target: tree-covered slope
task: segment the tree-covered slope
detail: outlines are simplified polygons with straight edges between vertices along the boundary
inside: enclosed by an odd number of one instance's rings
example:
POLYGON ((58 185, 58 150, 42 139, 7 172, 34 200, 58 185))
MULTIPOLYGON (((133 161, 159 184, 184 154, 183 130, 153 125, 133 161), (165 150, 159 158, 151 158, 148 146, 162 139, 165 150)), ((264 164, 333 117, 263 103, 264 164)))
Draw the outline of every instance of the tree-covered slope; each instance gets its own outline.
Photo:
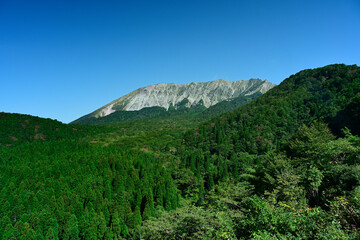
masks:
POLYGON ((198 117, 199 118, 203 120, 209 120, 227 112, 231 112, 248 103, 263 95, 262 93, 258 92, 248 96, 240 96, 233 99, 223 101, 215 105, 208 108, 199 114, 198 117))
POLYGON ((293 75, 261 97, 231 113, 224 114, 186 133, 179 156, 178 168, 173 176, 178 184, 178 188, 190 203, 184 208, 175 210, 174 214, 162 213, 158 219, 149 219, 143 224, 146 234, 145 239, 172 239, 172 236, 185 236, 185 239, 358 239, 360 226, 360 138, 350 133, 359 135, 358 124, 359 92, 360 88, 359 67, 338 64, 311 70, 305 70, 293 75))
POLYGON ((186 118, 192 118, 200 112, 204 111, 205 107, 201 106, 197 106, 192 108, 182 107, 175 109, 166 110, 165 108, 159 107, 147 107, 137 111, 117 111, 109 115, 100 118, 92 117, 85 116, 71 123, 77 124, 86 125, 92 125, 113 123, 122 122, 135 121, 151 119, 160 119, 176 117, 182 115, 186 118))
POLYGON ((202 125, 198 129, 188 132, 185 137, 187 146, 200 149, 211 154, 220 154, 228 159, 233 152, 263 153, 274 147, 294 134, 298 127, 304 124, 308 125, 315 121, 323 121, 329 124, 334 134, 340 134, 340 129, 346 126, 355 134, 359 134, 359 120, 358 115, 360 92, 360 68, 355 65, 349 66, 338 64, 315 69, 304 70, 286 79, 278 86, 270 90, 265 94, 254 101, 240 108, 235 111, 214 119, 202 125))
POLYGON ((64 124, 58 121, 50 119, 46 119, 29 115, 0 112, 0 147, 11 146, 15 146, 20 144, 38 141, 48 141, 64 139, 76 139, 101 132, 105 132, 109 130, 105 127, 81 126, 64 124))
MULTIPOLYGON (((349 128, 352 134, 359 134, 358 114, 355 110, 359 108, 360 76, 360 68, 355 65, 349 66, 338 64, 315 69, 302 71, 284 80, 281 84, 255 100, 233 112, 225 114, 199 126, 185 134, 182 148, 178 151, 181 159, 181 165, 191 170, 200 179, 199 192, 202 188, 209 191, 217 183, 229 177, 233 179, 248 178, 254 178, 255 166, 262 163, 261 155, 287 148, 291 139, 299 130, 303 126, 310 126, 318 122, 327 124, 337 137, 344 137, 342 129, 349 128), (341 117, 346 116, 346 121, 340 121, 341 117)), ((182 191, 189 187, 188 185, 180 186, 182 191)), ((262 189, 263 183, 257 186, 262 189)), ((262 178, 265 176, 257 176, 256 178, 262 178)), ((331 157, 327 158, 331 163, 331 157)))
POLYGON ((50 142, 38 142, 26 144, 11 148, 0 148, 0 216, 0 239, 120 239, 128 236, 142 221, 154 216, 157 208, 168 210, 176 208, 179 201, 176 188, 169 173, 163 166, 163 162, 149 154, 123 148, 116 145, 106 146, 69 140, 62 140, 50 142))
MULTIPOLYGON (((0 131, 2 143, 0 150, 0 239, 120 239, 132 236, 142 221, 154 216, 159 209, 170 210, 179 206, 179 199, 177 189, 171 176, 171 172, 164 167, 166 161, 150 153, 143 153, 149 151, 144 149, 140 151, 141 143, 132 144, 132 139, 140 134, 137 127, 132 130, 121 130, 122 126, 86 126, 71 124, 64 124, 54 120, 19 114, 0 113, 0 131), (118 139, 122 141, 112 142, 118 139)), ((145 143, 151 141, 144 138, 145 143)))

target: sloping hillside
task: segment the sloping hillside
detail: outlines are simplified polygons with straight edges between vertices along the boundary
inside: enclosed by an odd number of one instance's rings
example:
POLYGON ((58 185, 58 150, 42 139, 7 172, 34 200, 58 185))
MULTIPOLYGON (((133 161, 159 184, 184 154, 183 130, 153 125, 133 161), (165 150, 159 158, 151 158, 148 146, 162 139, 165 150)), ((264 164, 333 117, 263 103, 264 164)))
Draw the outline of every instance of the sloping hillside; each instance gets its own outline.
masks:
POLYGON ((360 174, 360 137, 352 134, 359 134, 359 115, 360 67, 338 64, 315 69, 305 70, 291 76, 262 96, 233 112, 222 115, 186 133, 178 155, 180 159, 176 166, 174 177, 182 194, 192 203, 171 213, 164 213, 157 219, 144 222, 146 235, 145 239, 171 239, 171 236, 185 236, 189 239, 215 238, 224 239, 358 239, 360 226, 360 174))
POLYGON ((5 146, 9 147, 31 142, 40 141, 47 141, 65 139, 75 139, 100 132, 106 131, 104 127, 84 126, 72 125, 64 124, 58 121, 50 119, 46 119, 29 115, 0 112, 0 148, 5 146))
POLYGON ((349 66, 338 64, 315 69, 304 70, 286 79, 279 85, 254 101, 240 108, 235 111, 214 119, 202 125, 198 129, 188 132, 185 138, 186 145, 203 149, 203 151, 228 157, 234 152, 263 153, 275 147, 281 142, 293 135, 302 124, 308 125, 315 121, 323 121, 329 124, 333 132, 337 135, 341 134, 341 128, 348 127, 354 134, 359 134, 359 120, 358 116, 360 89, 360 68, 355 65, 349 66))

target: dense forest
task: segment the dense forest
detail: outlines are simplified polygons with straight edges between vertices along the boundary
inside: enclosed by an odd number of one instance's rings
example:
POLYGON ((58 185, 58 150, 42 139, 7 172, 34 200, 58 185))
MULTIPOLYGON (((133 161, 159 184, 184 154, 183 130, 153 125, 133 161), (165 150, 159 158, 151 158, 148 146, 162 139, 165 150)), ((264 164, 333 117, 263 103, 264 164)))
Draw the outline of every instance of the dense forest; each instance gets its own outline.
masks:
POLYGON ((54 141, 64 139, 79 139, 91 135, 95 135, 99 133, 106 133, 112 131, 111 127, 107 126, 90 126, 92 127, 81 125, 67 125, 55 120, 41 118, 22 114, 12 114, 0 112, 0 148, 5 146, 12 147, 26 143, 35 142, 54 141))
POLYGON ((57 121, 18 114, 0 113, 0 239, 360 239, 360 67, 337 64, 315 69, 304 70, 286 79, 278 86, 240 108, 243 102, 225 102, 216 107, 201 111, 204 117, 177 114, 147 119, 132 117, 124 122, 89 125, 63 124, 57 121))

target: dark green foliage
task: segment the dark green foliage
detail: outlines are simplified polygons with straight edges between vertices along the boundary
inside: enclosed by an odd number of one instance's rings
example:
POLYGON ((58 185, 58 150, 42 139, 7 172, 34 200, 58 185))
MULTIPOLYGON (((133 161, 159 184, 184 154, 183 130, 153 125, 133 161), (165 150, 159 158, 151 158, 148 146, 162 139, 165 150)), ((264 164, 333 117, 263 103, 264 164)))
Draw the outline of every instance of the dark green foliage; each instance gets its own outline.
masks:
MULTIPOLYGON (((330 65, 323 68, 302 71, 285 80, 281 84, 255 100, 233 112, 218 117, 185 134, 184 145, 179 152, 182 165, 192 171, 198 182, 207 178, 206 190, 210 191, 219 182, 229 179, 249 184, 254 187, 254 192, 264 198, 251 203, 266 204, 254 209, 249 205, 243 205, 242 201, 234 204, 244 210, 244 215, 249 211, 255 218, 248 216, 244 222, 238 222, 234 229, 238 237, 246 239, 253 237, 258 239, 297 238, 301 239, 329 237, 328 231, 341 239, 347 234, 354 234, 360 226, 360 218, 355 203, 348 202, 342 204, 341 217, 340 225, 326 226, 329 221, 338 222, 334 214, 328 211, 332 199, 345 196, 350 196, 356 187, 360 185, 359 164, 360 159, 359 138, 349 133, 358 134, 359 119, 358 108, 360 85, 360 68, 356 66, 330 65), (324 222, 312 227, 311 222, 316 220, 302 215, 292 223, 287 221, 297 209, 318 208, 315 218, 324 222), (304 222, 302 231, 296 224, 300 219, 304 222), (284 220, 284 225, 275 225, 284 220), (266 223, 273 218, 274 223, 266 223), (246 236, 245 231, 250 232, 246 236)), ((179 188, 188 197, 189 186, 200 197, 193 199, 201 203, 202 184, 196 184, 179 188)))
POLYGON ((98 126, 94 127, 75 125, 67 125, 55 120, 41 118, 28 115, 8 113, 0 112, 0 147, 11 147, 26 143, 40 141, 51 141, 63 139, 78 139, 89 135, 93 135, 102 132, 108 132, 110 128, 104 126, 100 127, 98 126))
MULTIPOLYGON (((219 168, 218 179, 227 176, 229 161, 238 153, 245 152, 252 154, 263 154, 278 147, 281 143, 288 140, 302 124, 308 125, 316 121, 323 121, 328 123, 334 133, 341 136, 338 120, 341 110, 347 113, 347 121, 342 123, 340 127, 347 127, 356 134, 358 130, 358 114, 354 112, 358 104, 358 92, 360 92, 360 68, 355 65, 349 66, 339 64, 311 70, 304 70, 286 79, 278 86, 270 90, 264 95, 235 111, 216 118, 202 125, 197 129, 187 132, 184 140, 186 144, 186 154, 181 157, 186 161, 188 155, 196 156, 196 152, 200 150, 202 155, 211 157, 213 164, 219 168)), ((184 162, 187 167, 193 168, 188 164, 194 162, 201 165, 200 159, 184 162)), ((204 166, 199 166, 201 171, 204 166)))
MULTIPOLYGON (((270 148, 275 148, 277 143, 285 140, 294 133, 301 124, 309 124, 315 120, 322 120, 328 122, 332 128, 337 112, 352 108, 358 103, 358 96, 354 94, 360 91, 360 68, 356 66, 336 65, 330 65, 323 68, 302 71, 285 80, 278 86, 272 89, 263 96, 231 113, 219 117, 201 126, 200 130, 187 133, 186 141, 190 144, 203 148, 210 146, 210 152, 219 152, 218 148, 211 143, 220 144, 225 143, 234 147, 236 152, 243 151, 258 153, 266 152, 270 148)), ((349 121, 353 122, 358 121, 357 115, 348 115, 349 121)), ((347 126, 353 131, 352 126, 347 126)))
POLYGON ((199 113, 199 117, 205 120, 206 119, 210 119, 225 113, 233 111, 238 108, 254 100, 262 95, 261 92, 257 92, 253 94, 246 96, 240 96, 230 100, 226 100, 218 103, 216 105, 212 106, 205 110, 200 114, 199 113))
POLYGON ((38 142, 22 145, 15 148, 4 148, 0 150, 0 183, 2 187, 0 195, 0 210, 3 217, 0 232, 4 232, 8 235, 14 234, 11 226, 16 227, 20 221, 26 223, 19 226, 19 231, 28 234, 42 233, 46 239, 78 239, 79 237, 99 239, 110 233, 125 237, 128 229, 141 224, 142 216, 146 219, 155 215, 154 209, 159 206, 168 210, 176 208, 179 204, 176 190, 169 192, 173 196, 158 195, 153 194, 159 186, 157 184, 162 182, 164 189, 174 189, 173 181, 160 160, 148 154, 124 149, 115 145, 107 147, 97 145, 64 140, 50 143, 38 142), (162 204, 156 206, 155 202, 162 204))
POLYGON ((95 124, 110 123, 126 121, 137 120, 152 118, 158 118, 165 117, 169 115, 165 108, 159 107, 151 107, 149 108, 145 108, 138 111, 117 111, 107 116, 99 118, 85 116, 74 121, 73 123, 82 124, 95 124))
MULTIPOLYGON (((238 168, 239 173, 233 177, 224 176, 225 181, 219 181, 205 196, 204 204, 200 208, 192 206, 191 215, 186 211, 187 207, 177 210, 171 214, 164 213, 156 220, 146 221, 144 225, 147 239, 171 239, 175 236, 181 236, 185 239, 313 239, 357 239, 360 226, 359 198, 360 178, 359 172, 360 138, 345 131, 345 138, 335 138, 324 123, 316 123, 309 127, 302 126, 284 147, 284 151, 269 152, 265 155, 252 156, 244 153, 232 158, 231 161, 242 161, 238 168), (208 227, 209 222, 212 228, 208 227)), ((200 195, 202 188, 200 184, 195 184, 193 192, 200 195)), ((189 199, 196 203, 203 199, 196 197, 189 199)), ((202 177, 197 177, 198 172, 195 161, 195 176, 201 181, 202 177)), ((194 158, 202 159, 200 154, 194 158)))
POLYGON ((359 93, 354 97, 352 98, 347 106, 342 110, 337 113, 334 119, 331 123, 332 128, 335 129, 341 129, 345 127, 347 127, 352 130, 354 134, 360 135, 360 93, 359 93))
POLYGON ((206 107, 200 106, 189 108, 184 106, 178 109, 171 109, 167 110, 161 107, 152 107, 144 108, 140 110, 136 111, 117 111, 107 116, 99 118, 85 116, 72 122, 78 124, 97 124, 114 123, 119 122, 139 120, 150 119, 156 119, 169 118, 181 115, 192 118, 200 112, 202 112, 206 107))

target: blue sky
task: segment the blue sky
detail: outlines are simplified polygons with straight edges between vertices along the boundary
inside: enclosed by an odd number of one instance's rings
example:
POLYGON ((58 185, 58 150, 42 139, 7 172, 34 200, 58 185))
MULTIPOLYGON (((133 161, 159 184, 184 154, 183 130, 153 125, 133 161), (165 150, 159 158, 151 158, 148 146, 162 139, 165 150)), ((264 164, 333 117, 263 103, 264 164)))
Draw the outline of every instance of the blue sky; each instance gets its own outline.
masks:
POLYGON ((0 0, 0 111, 21 113, 55 119, 66 123, 76 119, 140 87, 163 82, 185 83, 197 81, 209 81, 221 78, 228 80, 246 80, 250 78, 266 79, 277 84, 289 76, 303 69, 319 67, 335 63, 355 64, 360 65, 360 0, 293 0, 250 0, 246 1, 214 0, 149 0, 145 1, 135 0, 122 1, 70 0, 55 1, 47 0, 0 0))

